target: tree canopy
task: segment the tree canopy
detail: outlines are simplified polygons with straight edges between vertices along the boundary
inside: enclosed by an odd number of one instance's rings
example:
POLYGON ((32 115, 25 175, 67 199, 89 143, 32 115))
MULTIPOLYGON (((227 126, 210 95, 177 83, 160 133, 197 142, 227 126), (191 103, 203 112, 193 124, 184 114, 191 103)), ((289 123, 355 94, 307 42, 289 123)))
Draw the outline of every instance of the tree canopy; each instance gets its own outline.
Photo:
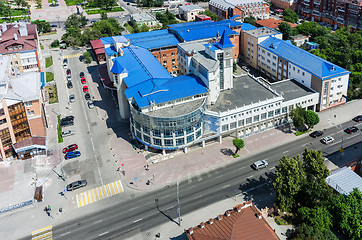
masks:
POLYGON ((32 23, 37 25, 37 31, 40 33, 44 33, 51 32, 51 28, 49 23, 48 22, 44 22, 37 20, 33 21, 32 23))
POLYGON ((304 114, 304 120, 305 124, 309 127, 307 128, 312 128, 319 123, 320 120, 318 114, 315 112, 311 110, 307 110, 304 114))
POLYGON ((248 23, 254 26, 256 26, 256 20, 254 16, 248 16, 250 17, 245 17, 243 21, 244 23, 248 23))
POLYGON ((232 142, 233 142, 233 144, 236 148, 235 154, 237 154, 238 151, 244 147, 244 142, 243 140, 238 138, 234 138, 232 142))
POLYGON ((299 17, 297 13, 292 10, 288 8, 284 10, 282 14, 283 15, 283 19, 288 22, 295 23, 299 20, 299 17))
POLYGON ((168 11, 168 8, 165 13, 157 13, 156 16, 157 20, 158 20, 162 23, 163 27, 161 28, 166 29, 168 25, 177 23, 177 21, 175 15, 168 11))
POLYGON ((205 13, 205 14, 211 18, 213 22, 214 21, 218 21, 218 15, 209 11, 210 10, 206 10, 205 13))
POLYGON ((283 40, 289 40, 292 35, 293 31, 293 30, 289 23, 285 22, 281 22, 278 27, 279 31, 283 34, 283 40))
POLYGON ((295 240, 338 240, 338 239, 330 230, 322 231, 318 229, 311 226, 306 225, 308 224, 303 223, 291 234, 290 239, 295 240))

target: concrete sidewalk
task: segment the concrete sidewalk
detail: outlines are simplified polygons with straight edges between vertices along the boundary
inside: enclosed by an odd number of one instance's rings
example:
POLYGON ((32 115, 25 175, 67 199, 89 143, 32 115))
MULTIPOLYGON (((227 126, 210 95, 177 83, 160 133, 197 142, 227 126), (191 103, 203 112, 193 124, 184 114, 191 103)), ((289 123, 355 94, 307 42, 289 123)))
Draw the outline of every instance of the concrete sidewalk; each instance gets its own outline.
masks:
MULTIPOLYGON (((247 156, 252 155, 297 139, 304 136, 295 136, 289 126, 289 124, 275 129, 271 129, 255 135, 244 138, 245 146, 239 153, 242 159, 235 159, 230 155, 230 151, 234 152, 235 148, 232 143, 233 137, 229 137, 223 138, 222 143, 214 143, 203 148, 192 149, 185 153, 179 154, 168 160, 154 164, 150 164, 148 171, 145 167, 148 164, 144 155, 137 150, 133 149, 131 144, 126 144, 129 140, 113 136, 110 141, 110 147, 115 160, 117 163, 118 169, 124 183, 131 188, 141 190, 149 190, 170 184, 172 182, 183 179, 202 172, 218 168, 233 161, 240 161, 247 156), (273 139, 272 143, 269 139, 273 139)), ((362 114, 362 100, 356 100, 341 106, 319 113, 320 123, 313 129, 321 130, 329 128, 350 120, 357 115, 362 114)))

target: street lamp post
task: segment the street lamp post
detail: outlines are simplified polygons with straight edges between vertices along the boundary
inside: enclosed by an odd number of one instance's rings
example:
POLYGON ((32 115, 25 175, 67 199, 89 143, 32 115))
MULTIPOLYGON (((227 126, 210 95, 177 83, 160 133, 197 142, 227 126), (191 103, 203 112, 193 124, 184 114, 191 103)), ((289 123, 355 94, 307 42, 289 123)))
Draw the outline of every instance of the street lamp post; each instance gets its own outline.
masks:
POLYGON ((181 225, 180 208, 179 193, 179 183, 177 180, 177 202, 178 206, 177 210, 178 214, 178 218, 179 226, 181 225))

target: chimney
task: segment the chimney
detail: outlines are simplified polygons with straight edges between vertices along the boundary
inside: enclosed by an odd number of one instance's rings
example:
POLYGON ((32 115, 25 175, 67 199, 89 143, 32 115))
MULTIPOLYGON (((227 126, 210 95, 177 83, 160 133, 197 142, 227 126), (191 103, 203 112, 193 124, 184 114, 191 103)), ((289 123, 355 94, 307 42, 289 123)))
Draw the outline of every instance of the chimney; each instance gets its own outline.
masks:
POLYGON ((14 33, 14 40, 18 40, 18 37, 16 33, 14 33))
POLYGON ((242 208, 241 206, 237 206, 236 209, 237 212, 240 212, 242 208))
POLYGON ((193 228, 189 228, 188 231, 191 236, 193 233, 193 228))
POLYGON ((261 219, 262 218, 262 214, 259 212, 257 215, 258 219, 261 219))
POLYGON ((226 211, 225 214, 228 218, 229 217, 231 213, 229 212, 231 211, 226 211))
POLYGON ((201 222, 199 226, 201 227, 199 228, 204 228, 205 227, 205 223, 203 222, 201 222))
POLYGON ((209 224, 213 224, 214 220, 215 219, 210 218, 209 220, 209 224))
POLYGON ((1 28, 2 32, 3 32, 7 31, 7 27, 6 22, 3 22, 1 28))
POLYGON ((18 27, 18 22, 16 20, 14 23, 14 27, 18 27))
POLYGON ((218 217, 218 221, 219 219, 221 221, 223 217, 223 215, 218 215, 217 219, 218 217))

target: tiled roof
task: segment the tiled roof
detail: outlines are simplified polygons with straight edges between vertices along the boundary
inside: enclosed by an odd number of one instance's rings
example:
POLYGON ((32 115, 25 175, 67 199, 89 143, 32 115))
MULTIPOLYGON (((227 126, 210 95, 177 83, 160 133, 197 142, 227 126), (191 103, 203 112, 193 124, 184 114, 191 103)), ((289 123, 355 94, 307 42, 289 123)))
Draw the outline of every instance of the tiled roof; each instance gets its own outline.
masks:
POLYGON ((350 72, 332 63, 306 51, 286 41, 274 37, 270 37, 258 44, 260 46, 293 64, 298 66, 304 70, 324 80, 344 75, 350 73, 350 72))
MULTIPOLYGON (((268 19, 258 20, 257 19, 256 23, 261 26, 264 27, 268 27, 273 29, 278 28, 278 27, 281 22, 285 22, 282 20, 277 20, 273 18, 268 19)), ((294 28, 298 25, 292 23, 286 22, 293 28, 294 28)))
POLYGON ((38 45, 38 41, 36 33, 36 25, 34 24, 26 24, 27 34, 26 36, 21 36, 20 33, 20 26, 18 23, 18 27, 15 27, 15 24, 8 24, 7 26, 6 24, 7 29, 6 31, 2 31, 1 35, 0 46, 0 54, 5 54, 15 52, 20 52, 30 50, 36 50, 38 45), (15 46, 20 45, 22 45, 22 49, 18 49, 8 50, 8 47, 13 45, 15 46), (16 34, 17 40, 15 40, 15 36, 16 34))
POLYGON ((95 40, 90 41, 90 43, 94 51, 95 50, 101 48, 105 49, 104 48, 104 46, 101 40, 99 39, 95 40))
POLYGON ((262 216, 258 209, 250 201, 246 203, 238 205, 232 210, 228 211, 214 219, 210 219, 207 223, 200 223, 200 225, 189 229, 185 231, 189 240, 257 240, 268 240, 279 239, 273 230, 262 216))

